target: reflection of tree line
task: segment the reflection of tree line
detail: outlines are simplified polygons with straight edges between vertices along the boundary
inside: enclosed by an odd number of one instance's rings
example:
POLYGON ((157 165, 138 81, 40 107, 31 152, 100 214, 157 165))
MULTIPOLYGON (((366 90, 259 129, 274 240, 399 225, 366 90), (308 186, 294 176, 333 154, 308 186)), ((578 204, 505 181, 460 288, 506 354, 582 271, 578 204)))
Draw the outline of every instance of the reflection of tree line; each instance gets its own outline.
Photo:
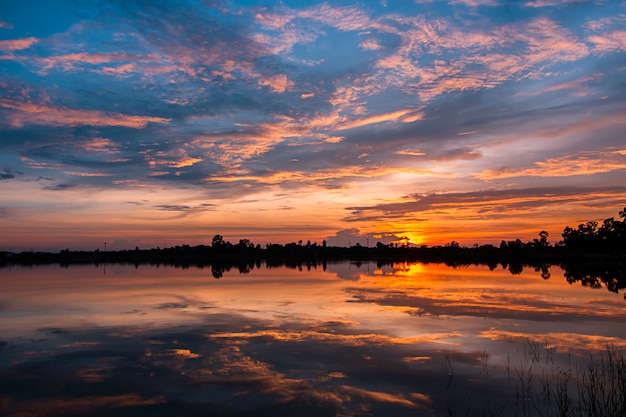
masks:
POLYGON ((0 252, 0 266, 16 264, 26 265, 56 263, 65 266, 72 264, 119 263, 170 265, 186 268, 191 266, 212 268, 213 277, 220 278, 225 272, 235 269, 244 274, 264 263, 267 267, 314 268, 321 266, 325 269, 327 262, 349 261, 376 261, 381 265, 406 262, 444 263, 451 266, 458 266, 475 264, 486 265, 493 269, 500 265, 514 274, 522 273, 524 266, 533 267, 545 279, 550 278, 549 265, 560 265, 565 272, 565 276, 570 283, 580 281, 584 286, 599 287, 603 284, 613 292, 626 287, 626 280, 623 273, 626 263, 626 208, 618 213, 621 220, 607 219, 599 227, 597 221, 580 224, 576 229, 567 226, 562 233, 563 240, 553 246, 548 243, 548 233, 543 231, 531 242, 523 242, 519 239, 501 242, 500 246, 488 245, 475 245, 471 247, 462 247, 454 241, 442 246, 413 246, 377 243, 374 247, 365 247, 359 244, 349 247, 328 247, 325 241, 320 244, 300 241, 296 243, 256 245, 247 239, 242 239, 236 244, 229 243, 220 235, 215 235, 210 245, 189 246, 185 245, 168 248, 141 249, 114 251, 77 251, 63 250, 58 253, 25 252, 17 253, 0 252))

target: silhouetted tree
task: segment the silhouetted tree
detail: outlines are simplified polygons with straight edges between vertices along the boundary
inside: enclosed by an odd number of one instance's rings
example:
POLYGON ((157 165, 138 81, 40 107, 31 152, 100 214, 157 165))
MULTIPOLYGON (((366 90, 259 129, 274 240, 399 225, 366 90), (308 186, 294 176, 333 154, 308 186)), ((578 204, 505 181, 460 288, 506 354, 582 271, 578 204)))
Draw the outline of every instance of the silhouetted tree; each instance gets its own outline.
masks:
POLYGON ((223 247, 225 244, 223 237, 224 236, 218 235, 213 236, 212 240, 212 244, 211 246, 215 248, 218 247, 223 247))
POLYGON ((539 234, 539 239, 535 238, 533 240, 533 246, 536 248, 545 248, 549 246, 548 238, 549 234, 545 231, 541 231, 539 234))

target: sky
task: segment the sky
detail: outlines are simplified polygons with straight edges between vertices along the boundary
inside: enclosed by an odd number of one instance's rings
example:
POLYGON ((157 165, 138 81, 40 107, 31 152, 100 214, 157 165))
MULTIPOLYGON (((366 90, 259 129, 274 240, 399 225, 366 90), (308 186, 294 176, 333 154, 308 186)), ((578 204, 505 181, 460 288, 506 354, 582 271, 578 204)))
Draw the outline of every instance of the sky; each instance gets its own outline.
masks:
POLYGON ((0 250, 101 249, 106 241, 109 249, 208 244, 216 233, 234 243, 245 237, 255 243, 286 243, 300 240, 341 245, 387 243, 404 238, 415 244, 440 245, 454 240, 466 246, 515 239, 530 240, 542 230, 549 231, 551 244, 558 241, 564 226, 616 216, 626 203, 626 1, 534 0, 506 1, 491 0, 271 1, 66 0, 50 1, 24 0, 0 4, 0 250))

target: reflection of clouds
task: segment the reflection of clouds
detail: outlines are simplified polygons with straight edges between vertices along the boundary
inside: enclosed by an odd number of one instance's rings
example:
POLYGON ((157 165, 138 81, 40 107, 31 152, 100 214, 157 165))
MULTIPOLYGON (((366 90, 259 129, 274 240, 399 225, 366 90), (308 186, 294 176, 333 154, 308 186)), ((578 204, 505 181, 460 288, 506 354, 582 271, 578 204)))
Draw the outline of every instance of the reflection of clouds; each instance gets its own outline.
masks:
POLYGON ((215 339, 240 339, 244 340, 248 339, 257 338, 269 339, 273 341, 288 342, 308 342, 313 341, 330 342, 336 344, 354 346, 408 345, 428 343, 447 345, 453 345, 455 344, 446 340, 459 337, 463 334, 456 332, 448 332, 428 334, 423 334, 418 336, 406 337, 395 337, 381 334, 371 333, 338 334, 307 330, 291 330, 287 331, 273 330, 260 330, 256 331, 221 333, 211 334, 206 336, 215 339))
POLYGON ((153 309, 158 310, 206 310, 212 308, 214 308, 201 300, 179 295, 175 294, 164 294, 168 297, 174 298, 178 301, 169 301, 161 303, 157 305, 153 306, 153 309))
POLYGON ((145 399, 136 394, 122 394, 124 395, 106 396, 94 396, 75 398, 45 399, 36 401, 8 402, 3 402, 3 407, 7 406, 5 410, 10 416, 20 416, 24 415, 45 416, 65 415, 69 413, 71 415, 96 415, 102 412, 114 412, 114 410, 122 410, 126 408, 132 408, 147 407, 162 403, 164 402, 162 398, 145 399))
POLYGON ((378 402, 382 402, 397 403, 409 407, 414 407, 418 408, 422 405, 430 405, 431 401, 429 397, 418 393, 411 393, 407 396, 401 395, 395 395, 383 392, 372 391, 348 386, 341 386, 340 390, 347 395, 356 397, 362 400, 370 400, 378 402))
POLYGON ((580 305, 569 302, 538 295, 511 293, 505 296, 500 288, 465 288, 461 290, 442 293, 432 288, 414 288, 408 291, 396 289, 354 288, 347 288, 346 291, 354 297, 348 302, 357 303, 372 303, 387 307, 404 309, 412 315, 487 317, 491 319, 513 319, 530 320, 538 322, 549 321, 573 321, 595 317, 612 322, 623 321, 625 317, 609 307, 598 306, 591 310, 588 305, 580 305))
POLYGON ((546 348, 556 349, 559 352, 565 352, 577 351, 584 355, 588 354, 591 351, 605 351, 609 347, 614 347, 618 349, 626 349, 626 339, 615 337, 610 337, 595 335, 553 332, 536 334, 505 331, 491 329, 480 333, 480 337, 498 341, 514 341, 518 342, 531 341, 546 345, 546 348))
MULTIPOLYGON (((319 416, 354 416, 369 413, 380 415, 432 415, 441 392, 432 389, 445 387, 447 375, 441 371, 442 353, 424 347, 456 335, 444 334, 405 338, 369 333, 357 333, 355 327, 346 323, 287 323, 282 327, 238 316, 217 315, 207 317, 206 322, 196 327, 149 330, 122 327, 52 333, 46 349, 28 354, 10 353, 21 358, 0 369, 0 382, 16 377, 4 396, 10 400, 12 414, 27 413, 50 416, 65 412, 89 416, 103 411, 132 410, 135 415, 166 413, 175 405, 177 413, 190 414, 200 406, 215 409, 215 415, 235 415, 254 411, 256 415, 285 415, 301 409, 319 416), (54 404, 45 398, 54 397, 67 399, 54 404), (53 387, 47 382, 52 378, 60 383, 53 387), (59 351, 53 347, 55 343, 64 347, 59 351), (79 387, 80 391, 65 387, 79 387)), ((469 355, 446 350, 446 354, 459 366, 474 366, 476 353, 469 355)))
MULTIPOLYGON (((626 348, 619 325, 623 320, 622 305, 601 293, 590 296, 585 289, 569 286, 561 280, 543 281, 536 272, 513 277, 507 271, 473 267, 454 269, 441 265, 399 263, 388 266, 363 263, 359 266, 335 265, 306 271, 255 268, 249 275, 226 275, 222 281, 211 280, 206 271, 140 268, 111 267, 105 277, 90 279, 84 269, 52 271, 36 282, 64 293, 58 297, 49 289, 44 299, 72 307, 66 296, 71 281, 99 297, 87 300, 96 317, 114 311, 113 320, 99 320, 91 327, 84 322, 60 321, 50 328, 38 320, 35 342, 15 336, 0 343, 0 401, 10 401, 12 415, 31 413, 45 416, 58 414, 185 415, 256 415, 265 416, 306 414, 319 416, 394 415, 446 415, 446 405, 466 401, 469 394, 477 408, 496 398, 505 403, 515 394, 515 387, 506 385, 501 358, 510 353, 515 360, 525 342, 548 343, 560 358, 569 349, 585 351, 612 345, 626 348), (30 408, 33 402, 45 404, 51 398, 67 398, 68 410, 50 407, 50 411, 30 408), (336 279, 343 269, 360 272, 358 282, 336 279), (85 397, 104 402, 100 410, 81 408, 85 397), (148 312, 151 320, 136 320, 132 313, 148 312), (119 409, 105 402, 105 398, 120 398, 119 409), (170 279, 158 280, 159 272, 170 279), (490 377, 483 368, 488 361, 490 377), (437 321, 434 316, 449 316, 437 321)), ((34 305, 38 299, 26 299, 15 304, 34 305)), ((40 320, 42 310, 33 316, 40 320)))
POLYGON ((190 304, 185 303, 169 302, 167 303, 163 303, 153 308, 157 309, 179 309, 188 308, 190 304))
MULTIPOLYGON (((459 344, 446 343, 446 339, 463 337, 461 333, 422 334, 414 337, 398 337, 359 329, 357 323, 312 321, 266 322, 237 315, 218 314, 207 316, 205 322, 195 326, 151 329, 117 327, 49 332, 50 338, 38 353, 31 344, 29 355, 18 353, 22 348, 1 351, 0 381, 12 381, 11 386, 1 383, 10 415, 36 414, 43 417, 64 414, 91 416, 103 412, 142 415, 169 414, 172 410, 181 415, 192 415, 209 410, 212 415, 239 415, 249 413, 262 416, 287 415, 301 413, 322 416, 392 415, 397 416, 432 416, 445 414, 446 406, 455 402, 463 403, 471 392, 473 406, 480 407, 497 397, 504 403, 514 397, 514 387, 503 384, 504 376, 495 375, 487 379, 482 368, 486 352, 468 350, 459 344), (5 361, 13 356, 22 359, 5 361)), ((481 337, 504 341, 538 340, 540 336, 491 330, 481 333, 481 337)), ((606 343, 610 338, 595 338, 575 335, 569 340, 563 337, 560 342, 565 346, 578 338, 577 345, 606 343)), ((548 340, 563 336, 557 333, 548 335, 548 340)))

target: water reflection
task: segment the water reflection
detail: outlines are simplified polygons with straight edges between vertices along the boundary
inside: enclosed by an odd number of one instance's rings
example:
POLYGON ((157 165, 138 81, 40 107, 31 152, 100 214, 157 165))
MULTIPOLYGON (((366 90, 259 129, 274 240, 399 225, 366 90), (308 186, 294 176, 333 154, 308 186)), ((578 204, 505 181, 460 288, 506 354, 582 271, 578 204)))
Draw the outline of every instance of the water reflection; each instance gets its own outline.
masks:
POLYGON ((5 415, 207 415, 466 415, 523 415, 533 393, 520 390, 531 369, 576 369, 575 361, 614 348, 626 348, 624 299, 614 293, 566 283, 567 271, 552 267, 547 281, 543 270, 526 269, 515 275, 503 268, 473 267, 451 268, 444 265, 340 263, 289 268, 258 265, 242 270, 224 268, 218 281, 209 269, 111 265, 101 266, 16 268, 0 270, 0 402, 5 415))

